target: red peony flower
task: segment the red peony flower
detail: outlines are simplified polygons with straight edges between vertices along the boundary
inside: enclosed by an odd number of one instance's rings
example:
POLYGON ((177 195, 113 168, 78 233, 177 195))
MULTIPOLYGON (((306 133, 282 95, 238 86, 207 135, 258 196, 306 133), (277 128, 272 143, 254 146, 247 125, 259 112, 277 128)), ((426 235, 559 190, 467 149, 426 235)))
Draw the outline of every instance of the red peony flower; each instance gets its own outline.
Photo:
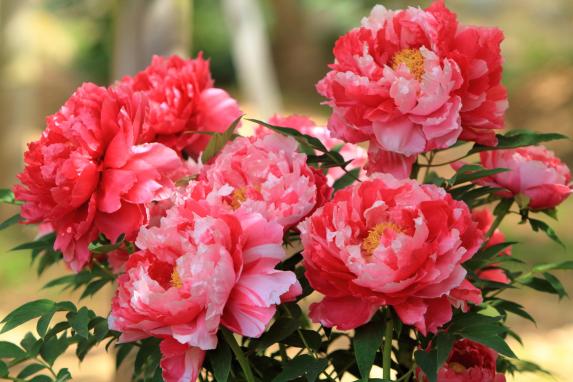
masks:
POLYGON ((276 270, 275 266, 286 256, 282 247, 283 229, 279 224, 267 221, 260 214, 243 211, 231 211, 217 199, 207 198, 203 183, 192 183, 185 192, 179 195, 158 227, 142 228, 136 242, 140 251, 130 256, 123 273, 118 280, 118 289, 112 303, 112 311, 109 317, 109 327, 121 332, 120 340, 128 342, 152 336, 164 339, 162 345, 164 376, 167 382, 194 381, 190 376, 199 373, 205 351, 217 347, 217 330, 221 325, 244 336, 259 337, 272 318, 282 297, 289 299, 299 289, 294 272, 276 270), (179 379, 186 374, 190 379, 179 379))
MULTIPOLYGON (((294 115, 284 116, 274 115, 269 119, 268 123, 277 126, 293 128, 304 134, 312 136, 319 139, 328 150, 336 150, 341 154, 345 161, 351 161, 346 168, 348 171, 354 169, 360 169, 366 164, 367 156, 366 150, 358 145, 347 143, 335 138, 332 138, 329 130, 325 127, 317 125, 313 120, 306 116, 302 115, 294 115)), ((336 180, 346 173, 339 167, 333 167, 328 170, 327 175, 328 183, 331 187, 336 180)), ((255 133, 259 135, 265 134, 269 131, 263 126, 260 126, 255 133)), ((362 170, 359 176, 361 180, 366 179, 362 170)))
MULTIPOLYGON (((375 6, 370 15, 362 21, 362 26, 352 30, 337 41, 333 51, 335 58, 330 71, 317 85, 318 92, 328 99, 327 103, 333 110, 328 126, 336 137, 354 143, 368 140, 380 151, 388 151, 405 157, 405 162, 412 162, 412 157, 422 152, 449 147, 458 139, 471 140, 488 145, 496 145, 495 129, 502 128, 507 102, 506 89, 501 85, 502 61, 499 47, 504 35, 497 29, 465 26, 458 24, 456 16, 445 7, 443 1, 437 1, 425 10, 414 8, 392 12, 379 5, 375 6)), ((379 171, 388 172, 384 161, 375 161, 379 171)))
POLYGON ((154 56, 150 65, 144 70, 133 77, 126 77, 117 84, 117 88, 121 91, 132 92, 142 92, 148 97, 150 106, 147 136, 170 147, 179 152, 183 150, 195 157, 204 149, 208 142, 210 136, 202 134, 192 134, 192 132, 221 132, 227 129, 232 122, 242 114, 237 103, 226 91, 215 87, 210 71, 208 62, 200 55, 195 59, 185 60, 177 56, 166 57, 154 56))
POLYGON ((211 164, 206 165, 198 178, 209 184, 226 202, 229 208, 261 213, 268 220, 277 222, 287 229, 294 226, 329 199, 331 191, 323 172, 307 165, 305 155, 298 152, 298 144, 293 138, 274 133, 268 133, 249 138, 239 137, 225 146, 211 164))
POLYGON ((172 184, 169 175, 181 166, 181 161, 174 151, 159 143, 144 143, 141 136, 146 105, 142 97, 130 95, 119 95, 115 92, 88 83, 81 86, 57 113, 47 118, 47 127, 39 140, 29 144, 25 157, 25 170, 18 176, 22 184, 15 187, 15 194, 18 200, 24 201, 21 214, 27 223, 50 223, 56 233, 55 249, 62 251, 65 261, 77 272, 91 260, 87 245, 102 233, 113 243, 122 233, 130 240, 134 240, 138 230, 147 220, 145 204, 153 200, 166 198, 172 184))
POLYGON ((463 202, 456 201, 442 189, 432 185, 421 185, 411 180, 398 180, 388 174, 378 176, 337 192, 333 199, 300 224, 306 275, 312 287, 326 296, 322 301, 310 306, 310 318, 327 326, 335 326, 343 330, 352 329, 367 322, 378 308, 387 305, 393 306, 403 322, 415 326, 423 333, 432 332, 451 319, 452 305, 461 306, 464 301, 481 302, 478 289, 464 282, 466 272, 462 266, 480 247, 483 235, 471 218, 470 211, 463 202))
MULTIPOLYGON (((485 235, 488 231, 493 223, 494 217, 491 211, 486 208, 476 210, 472 210, 472 218, 478 223, 478 227, 485 235)), ((477 275, 482 279, 505 284, 509 283, 510 281, 503 269, 495 268, 495 264, 492 264, 491 268, 485 269, 478 272, 477 275)), ((491 237, 484 246, 486 248, 502 243, 506 241, 505 236, 500 229, 496 229, 491 236, 491 237)), ((504 251, 500 253, 500 256, 511 256, 511 247, 507 247, 504 251)))
MULTIPOLYGON (((528 208, 535 210, 541 210, 555 207, 568 198, 572 191, 571 176, 569 168, 555 156, 553 152, 542 146, 531 146, 527 147, 505 150, 485 151, 480 153, 480 164, 485 168, 491 169, 496 168, 505 168, 511 170, 484 178, 478 179, 476 183, 489 186, 503 188, 498 194, 503 197, 515 197, 521 195, 528 199, 528 208)), ((457 163, 455 167, 462 166, 457 163)))
MULTIPOLYGON (((505 382, 505 375, 496 371, 496 361, 498 356, 496 352, 489 348, 481 344, 465 339, 463 339, 456 342, 453 347, 444 366, 438 371, 438 382, 505 382)), ((419 368, 416 373, 419 381, 424 382, 428 382, 427 378, 419 368)))

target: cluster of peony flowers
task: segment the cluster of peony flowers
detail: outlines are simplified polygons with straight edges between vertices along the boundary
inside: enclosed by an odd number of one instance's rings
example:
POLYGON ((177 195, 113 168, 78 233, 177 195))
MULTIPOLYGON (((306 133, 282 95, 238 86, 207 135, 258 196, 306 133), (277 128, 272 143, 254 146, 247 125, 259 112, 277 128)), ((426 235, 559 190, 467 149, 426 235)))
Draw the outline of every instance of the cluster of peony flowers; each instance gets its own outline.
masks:
MULTIPOLYGON (((316 88, 333 110, 325 128, 304 115, 274 116, 268 122, 318 139, 330 154, 337 153, 345 162, 339 166, 317 166, 321 151, 302 152, 296 139, 257 125, 252 136, 234 136, 205 164, 201 158, 213 134, 224 132, 241 114, 237 101, 213 84, 208 63, 201 55, 194 59, 154 57, 150 67, 107 88, 88 83, 81 86, 55 115, 50 116, 41 138, 29 145, 14 197, 23 203, 21 214, 26 223, 42 223, 43 233, 54 231, 54 247, 76 273, 93 265, 90 243, 99 240, 131 243, 108 253, 103 262, 119 274, 108 327, 121 333, 119 342, 131 342, 153 337, 160 339, 161 365, 165 382, 193 382, 199 377, 207 351, 217 348, 220 329, 251 338, 262 336, 281 303, 296 301, 303 291, 295 272, 277 266, 288 258, 284 245, 293 235, 300 240, 304 277, 321 297, 308 308, 311 322, 340 330, 353 330, 369 322, 382 309, 390 309, 401 321, 425 337, 437 333, 457 314, 465 314, 485 299, 475 281, 509 284, 508 273, 495 262, 470 274, 465 266, 479 250, 506 242, 488 207, 473 210, 446 188, 419 182, 412 169, 420 154, 448 148, 460 141, 472 141, 482 146, 497 146, 495 130, 503 128, 507 102, 506 91, 501 83, 502 61, 500 46, 504 34, 497 29, 461 25, 440 0, 426 9, 412 8, 394 12, 377 5, 359 27, 340 37, 334 48, 335 62, 316 88), (350 176, 355 182, 334 192, 338 180, 350 176)), ((481 151, 480 164, 485 169, 504 168, 508 170, 472 180, 476 185, 492 187, 494 199, 520 199, 520 209, 534 212, 554 208, 571 194, 571 175, 567 166, 542 146, 481 151)), ((497 353, 483 345, 466 339, 456 341, 444 366, 439 369, 437 381, 505 381, 504 376, 496 371, 497 353)), ((415 373, 420 381, 426 380, 423 370, 415 373)), ((499 255, 511 256, 510 246, 499 255)))

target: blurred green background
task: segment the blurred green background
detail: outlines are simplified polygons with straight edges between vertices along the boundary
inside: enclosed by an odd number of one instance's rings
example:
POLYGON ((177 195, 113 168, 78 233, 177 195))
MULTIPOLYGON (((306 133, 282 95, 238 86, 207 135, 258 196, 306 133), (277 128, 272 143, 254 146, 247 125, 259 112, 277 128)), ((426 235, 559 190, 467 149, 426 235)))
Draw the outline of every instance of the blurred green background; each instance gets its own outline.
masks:
MULTIPOLYGON (((400 8, 410 5, 428 6, 428 1, 307 0, 0 0, 0 164, 0 187, 12 187, 22 166, 22 156, 27 142, 36 138, 42 132, 45 116, 55 112, 81 82, 90 81, 105 85, 145 67, 154 53, 193 56, 202 50, 211 60, 211 69, 217 85, 227 89, 237 98, 250 117, 266 117, 276 112, 308 113, 321 123, 325 123, 329 111, 314 90, 314 84, 325 74, 328 63, 332 61, 331 49, 336 38, 358 24, 374 4, 381 3, 390 8, 400 8)), ((573 137, 573 0, 449 0, 446 4, 457 12, 461 22, 499 27, 504 30, 505 83, 509 89, 510 107, 507 116, 507 127, 559 132, 573 137)), ((573 381, 573 305, 569 299, 560 302, 553 297, 526 291, 515 291, 508 294, 524 304, 538 320, 537 327, 518 318, 513 324, 524 336, 526 349, 516 345, 517 352, 555 372, 560 381, 573 381)), ((26 253, 8 252, 11 247, 36 234, 32 227, 15 227, 0 233, 0 316, 24 301, 40 296, 70 298, 53 291, 40 290, 49 277, 65 272, 63 268, 54 269, 38 281, 26 253)), ((560 209, 560 221, 551 223, 567 245, 565 250, 510 220, 501 226, 509 239, 524 242, 514 248, 514 255, 530 263, 573 259, 573 200, 568 200, 560 209)), ((70 358, 77 381, 109 381, 122 379, 114 374, 112 360, 102 351, 89 358, 78 372, 77 361, 70 358)), ((549 144, 571 167, 573 163, 573 146, 570 141, 549 144)), ((112 291, 107 291, 92 302, 102 314, 106 313, 112 291)), ((573 293, 573 274, 561 273, 568 290, 573 293)), ((17 211, 1 206, 0 218, 7 218, 17 211)), ((541 376, 523 375, 517 381, 541 381, 541 376)))

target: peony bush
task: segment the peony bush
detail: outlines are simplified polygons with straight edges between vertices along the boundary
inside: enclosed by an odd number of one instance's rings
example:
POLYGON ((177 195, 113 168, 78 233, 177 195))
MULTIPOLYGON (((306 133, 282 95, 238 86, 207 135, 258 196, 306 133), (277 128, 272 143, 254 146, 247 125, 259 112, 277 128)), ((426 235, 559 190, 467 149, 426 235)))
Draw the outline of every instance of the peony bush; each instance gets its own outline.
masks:
POLYGON ((215 381, 345 381, 504 382, 507 374, 525 371, 548 372, 528 360, 518 360, 506 340, 520 337, 506 323, 511 314, 535 320, 521 305, 503 294, 509 288, 526 288, 563 297, 567 294, 552 270, 573 269, 573 261, 529 266, 510 252, 513 244, 498 227, 507 215, 516 214, 522 222, 562 243, 541 214, 556 218, 556 209, 572 192, 570 169, 540 143, 566 137, 518 130, 501 133, 508 101, 502 82, 501 32, 497 29, 462 25, 441 0, 425 9, 388 10, 378 4, 359 26, 338 39, 333 50, 335 60, 316 88, 332 111, 327 126, 320 126, 304 115, 274 116, 266 121, 244 118, 236 100, 213 83, 208 60, 154 57, 149 67, 106 88, 87 83, 80 86, 58 112, 48 118, 42 137, 28 145, 18 186, 0 193, 1 202, 19 206, 21 212, 0 225, 4 229, 16 223, 38 225, 38 237, 13 249, 30 251, 39 273, 62 260, 70 271, 45 286, 82 291, 78 302, 43 299, 27 302, 2 319, 2 334, 35 319, 37 325, 18 344, 0 340, 0 379, 22 382, 68 381, 73 377, 58 357, 72 349, 80 361, 97 345, 113 353, 118 367, 131 358, 132 381, 174 382, 215 381), (83 301, 111 283, 115 290, 108 317, 100 317, 83 301), (241 123, 254 123, 253 136, 241 136, 236 130, 241 123), (466 153, 455 159, 449 148, 466 153))

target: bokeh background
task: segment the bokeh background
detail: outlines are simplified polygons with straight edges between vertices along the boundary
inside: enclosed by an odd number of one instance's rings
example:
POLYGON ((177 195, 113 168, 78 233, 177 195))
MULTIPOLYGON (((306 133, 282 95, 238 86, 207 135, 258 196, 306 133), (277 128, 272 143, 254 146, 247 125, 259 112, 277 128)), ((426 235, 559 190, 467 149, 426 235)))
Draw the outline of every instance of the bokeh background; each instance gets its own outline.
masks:
MULTIPOLYGON (((376 2, 368 0, 0 0, 0 188, 12 187, 22 166, 22 156, 27 142, 36 138, 43 129, 45 116, 55 112, 80 83, 88 81, 106 85, 147 65, 152 54, 174 54, 194 56, 201 51, 211 59, 211 69, 217 85, 227 89, 237 98, 249 116, 263 118, 276 112, 309 114, 318 122, 325 123, 329 111, 314 90, 314 84, 326 73, 326 65, 332 60, 331 49, 337 37, 358 24, 376 2)), ((507 116, 507 127, 560 132, 573 137, 573 0, 450 0, 446 3, 458 13, 461 22, 501 27, 504 31, 505 83, 509 89, 510 107, 507 116)), ((513 291, 508 294, 520 301, 538 320, 537 326, 521 319, 513 319, 513 326, 523 337, 526 346, 513 345, 520 356, 539 363, 553 372, 559 381, 573 381, 573 305, 570 299, 559 301, 554 297, 528 291, 513 291)), ((41 289, 45 282, 66 271, 63 267, 52 269, 38 280, 27 253, 8 251, 16 244, 36 235, 32 227, 14 227, 0 233, 0 317, 25 301, 40 297, 78 299, 76 295, 41 289)), ((514 247, 514 255, 530 263, 573 259, 573 197, 561 207, 558 222, 550 222, 567 245, 566 250, 510 220, 502 225, 507 238, 525 243, 514 247)), ((81 365, 72 355, 62 361, 74 374, 76 381, 125 381, 127 377, 115 374, 113 359, 99 349, 81 365)), ((573 146, 570 141, 549 144, 571 167, 573 163, 573 146)), ((88 303, 106 315, 112 291, 108 289, 88 303)), ((428 6, 428 1, 396 1, 377 1, 392 9, 413 5, 428 6)), ((526 374, 515 377, 516 381, 556 380, 543 376, 526 374)), ((573 274, 561 273, 568 292, 573 293, 573 274)), ((0 220, 11 216, 16 211, 1 206, 0 220)), ((1 337, 14 339, 24 334, 28 327, 1 337)))

